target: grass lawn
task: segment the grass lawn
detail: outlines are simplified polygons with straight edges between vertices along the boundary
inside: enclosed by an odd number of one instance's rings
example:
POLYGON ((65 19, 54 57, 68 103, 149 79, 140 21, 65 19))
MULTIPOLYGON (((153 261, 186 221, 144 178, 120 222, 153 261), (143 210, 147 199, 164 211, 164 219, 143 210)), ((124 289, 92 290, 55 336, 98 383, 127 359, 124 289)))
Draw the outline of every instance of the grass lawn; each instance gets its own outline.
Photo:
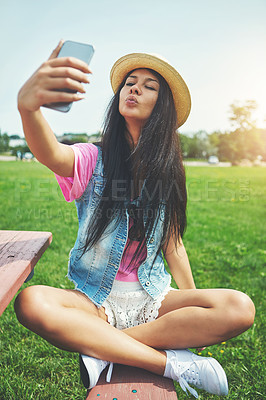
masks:
MULTIPOLYGON (((262 168, 231 167, 227 168, 211 167, 187 167, 188 207, 188 226, 184 241, 188 253, 197 287, 202 288, 217 287, 238 289, 248 294, 254 302, 257 310, 255 323, 251 329, 237 338, 208 348, 201 353, 205 355, 213 355, 223 366, 227 374, 229 383, 229 399, 246 400, 265 399, 263 331, 265 305, 264 288, 266 252, 265 246, 266 230, 265 212, 266 196, 266 170, 262 168)), ((26 285, 42 284, 63 288, 72 288, 72 284, 65 277, 67 270, 68 254, 75 241, 77 226, 75 205, 64 201, 53 174, 39 163, 0 162, 0 191, 1 195, 0 210, 0 229, 13 230, 44 230, 53 232, 53 242, 36 266, 34 278, 26 285)), ((80 382, 77 355, 58 350, 21 326, 17 322, 13 309, 14 299, 0 318, 0 400, 56 400, 66 399, 85 400, 85 390, 80 382)), ((217 398, 199 390, 199 399, 212 399, 217 398)), ((177 386, 178 400, 188 399, 184 392, 177 386)))

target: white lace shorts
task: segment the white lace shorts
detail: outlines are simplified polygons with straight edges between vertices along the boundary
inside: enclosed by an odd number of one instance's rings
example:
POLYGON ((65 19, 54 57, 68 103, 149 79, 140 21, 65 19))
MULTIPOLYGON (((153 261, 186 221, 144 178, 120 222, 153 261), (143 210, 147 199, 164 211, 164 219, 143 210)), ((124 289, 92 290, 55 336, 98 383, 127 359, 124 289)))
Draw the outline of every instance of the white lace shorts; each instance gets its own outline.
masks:
POLYGON ((119 329, 124 329, 139 325, 157 319, 161 304, 167 293, 172 289, 169 285, 158 298, 154 300, 143 288, 139 282, 124 282, 115 280, 110 294, 102 305, 105 309, 109 324, 119 329))

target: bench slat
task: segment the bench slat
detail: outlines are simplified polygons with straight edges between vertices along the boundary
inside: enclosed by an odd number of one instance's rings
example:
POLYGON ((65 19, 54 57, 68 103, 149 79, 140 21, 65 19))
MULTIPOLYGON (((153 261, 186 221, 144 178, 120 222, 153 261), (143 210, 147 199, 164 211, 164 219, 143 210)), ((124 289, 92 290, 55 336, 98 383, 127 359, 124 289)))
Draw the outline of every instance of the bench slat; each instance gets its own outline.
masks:
POLYGON ((113 371, 112 378, 110 383, 106 383, 105 379, 106 377, 107 369, 104 370, 97 385, 87 393, 86 400, 111 400, 115 399, 120 400, 177 400, 177 396, 174 385, 172 380, 152 373, 142 369, 118 364, 115 364, 113 371))
POLYGON ((52 234, 49 232, 23 231, 4 231, 0 230, 0 315, 1 315, 18 290, 22 285, 44 252, 48 247, 52 240, 52 234))

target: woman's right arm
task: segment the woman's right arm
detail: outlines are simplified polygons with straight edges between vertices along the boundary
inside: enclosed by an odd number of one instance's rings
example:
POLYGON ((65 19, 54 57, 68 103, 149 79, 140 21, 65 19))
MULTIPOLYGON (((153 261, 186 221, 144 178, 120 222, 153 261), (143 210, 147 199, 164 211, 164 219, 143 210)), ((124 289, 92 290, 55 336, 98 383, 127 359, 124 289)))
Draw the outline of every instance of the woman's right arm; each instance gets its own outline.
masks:
POLYGON ((91 72, 87 64, 82 61, 72 57, 56 58, 62 46, 63 42, 61 41, 51 55, 30 78, 23 86, 18 93, 18 109, 21 116, 25 137, 31 151, 39 161, 60 176, 73 176, 74 160, 74 152, 69 146, 59 143, 56 138, 52 130, 41 112, 40 107, 44 104, 54 102, 67 102, 78 101, 85 97, 79 94, 86 93, 82 83, 89 83, 87 74, 91 72), (71 88, 79 93, 75 93, 59 92, 54 89, 71 88))

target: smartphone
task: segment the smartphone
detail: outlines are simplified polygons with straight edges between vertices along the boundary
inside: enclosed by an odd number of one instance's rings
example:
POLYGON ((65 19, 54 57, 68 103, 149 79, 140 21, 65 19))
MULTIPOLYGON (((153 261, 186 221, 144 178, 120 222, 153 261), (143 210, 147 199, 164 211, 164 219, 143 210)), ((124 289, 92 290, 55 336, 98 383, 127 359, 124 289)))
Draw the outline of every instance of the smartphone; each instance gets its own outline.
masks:
MULTIPOLYGON (((67 57, 69 56, 77 58, 89 64, 94 53, 94 49, 92 45, 71 41, 68 40, 64 42, 57 57, 67 57)), ((53 109, 59 111, 63 112, 67 112, 70 110, 73 103, 71 102, 57 102, 55 103, 43 104, 44 107, 53 109)), ((56 89, 59 91, 63 91, 71 93, 76 93, 76 90, 67 89, 56 89)))

